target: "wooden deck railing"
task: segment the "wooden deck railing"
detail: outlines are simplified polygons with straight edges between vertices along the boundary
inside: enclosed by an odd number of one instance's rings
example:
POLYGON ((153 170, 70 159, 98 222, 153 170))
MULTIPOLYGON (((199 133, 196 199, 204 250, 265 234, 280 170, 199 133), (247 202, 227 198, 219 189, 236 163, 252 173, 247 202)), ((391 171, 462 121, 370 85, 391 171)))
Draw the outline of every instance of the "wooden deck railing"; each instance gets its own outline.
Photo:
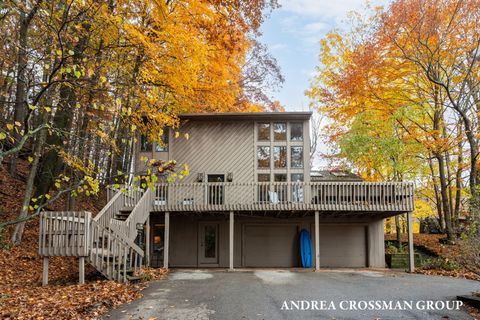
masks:
POLYGON ((125 235, 125 231, 116 229, 114 225, 106 228, 91 218, 91 213, 87 212, 42 212, 40 216, 39 253, 44 259, 44 269, 43 282, 45 286, 48 282, 48 258, 52 256, 74 256, 80 258, 80 283, 84 282, 84 263, 85 259, 89 262, 99 271, 109 279, 120 281, 126 281, 127 271, 141 266, 144 255, 144 251, 134 243, 134 239, 130 239, 125 235))
POLYGON ((89 255, 90 241, 90 231, 91 213, 87 212, 71 212, 42 212, 40 216, 39 249, 39 254, 44 257, 53 256, 66 256, 85 257, 89 255))
POLYGON ((382 182, 294 182, 254 183, 244 183, 222 182, 223 183, 160 184, 156 186, 153 208, 156 211, 213 211, 236 210, 304 210, 335 211, 382 211, 405 212, 414 210, 414 183, 382 182))

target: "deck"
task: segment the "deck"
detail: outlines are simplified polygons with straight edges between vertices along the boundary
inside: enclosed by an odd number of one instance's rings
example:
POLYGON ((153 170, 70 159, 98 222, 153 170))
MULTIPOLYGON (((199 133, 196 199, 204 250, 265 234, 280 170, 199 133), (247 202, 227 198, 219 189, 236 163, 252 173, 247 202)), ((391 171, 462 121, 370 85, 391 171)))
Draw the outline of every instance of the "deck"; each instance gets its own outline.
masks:
POLYGON ((219 183, 189 183, 157 184, 154 192, 153 211, 192 211, 196 212, 217 211, 290 211, 294 210, 315 211, 342 211, 385 212, 411 212, 414 208, 414 183, 392 182, 287 182, 263 183, 244 183, 223 182, 219 183))

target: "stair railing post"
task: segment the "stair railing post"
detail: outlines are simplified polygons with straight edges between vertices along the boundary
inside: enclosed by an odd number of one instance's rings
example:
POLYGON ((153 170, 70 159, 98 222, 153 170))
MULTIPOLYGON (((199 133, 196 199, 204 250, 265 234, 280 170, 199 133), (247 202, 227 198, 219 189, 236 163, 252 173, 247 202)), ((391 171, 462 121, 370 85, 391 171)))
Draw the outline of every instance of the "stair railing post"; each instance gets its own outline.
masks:
POLYGON ((82 286, 85 282, 85 258, 86 257, 83 256, 79 257, 79 284, 82 284, 82 286))
POLYGON ((42 282, 42 286, 47 286, 48 284, 48 276, 49 262, 49 258, 48 256, 44 256, 43 261, 43 271, 42 282))

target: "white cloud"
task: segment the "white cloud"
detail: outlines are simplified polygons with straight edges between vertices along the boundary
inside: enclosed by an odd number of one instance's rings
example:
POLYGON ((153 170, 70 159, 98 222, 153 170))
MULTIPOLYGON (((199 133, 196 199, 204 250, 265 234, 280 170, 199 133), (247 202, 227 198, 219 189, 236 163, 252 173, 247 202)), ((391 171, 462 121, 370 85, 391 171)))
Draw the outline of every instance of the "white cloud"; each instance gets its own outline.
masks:
POLYGON ((314 23, 309 23, 304 26, 304 30, 309 33, 316 33, 327 30, 332 27, 323 22, 312 22, 314 23))

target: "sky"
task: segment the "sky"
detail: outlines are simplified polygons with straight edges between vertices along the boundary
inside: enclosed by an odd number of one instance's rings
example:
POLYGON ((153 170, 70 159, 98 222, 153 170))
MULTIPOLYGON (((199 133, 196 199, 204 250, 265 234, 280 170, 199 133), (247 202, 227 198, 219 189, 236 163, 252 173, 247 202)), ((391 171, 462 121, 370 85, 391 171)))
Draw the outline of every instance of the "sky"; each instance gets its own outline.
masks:
MULTIPOLYGON (((273 11, 261 27, 262 34, 260 41, 268 46, 270 52, 276 59, 282 70, 285 80, 282 88, 277 92, 272 93, 275 100, 279 100, 282 105, 286 107, 286 111, 309 111, 309 101, 304 92, 309 86, 309 81, 314 75, 315 68, 317 64, 319 51, 319 40, 325 36, 327 32, 335 28, 345 26, 345 20, 349 12, 353 10, 362 10, 365 6, 365 0, 280 0, 281 8, 273 11)), ((386 5, 388 0, 376 0, 369 3, 376 5, 386 5)))

